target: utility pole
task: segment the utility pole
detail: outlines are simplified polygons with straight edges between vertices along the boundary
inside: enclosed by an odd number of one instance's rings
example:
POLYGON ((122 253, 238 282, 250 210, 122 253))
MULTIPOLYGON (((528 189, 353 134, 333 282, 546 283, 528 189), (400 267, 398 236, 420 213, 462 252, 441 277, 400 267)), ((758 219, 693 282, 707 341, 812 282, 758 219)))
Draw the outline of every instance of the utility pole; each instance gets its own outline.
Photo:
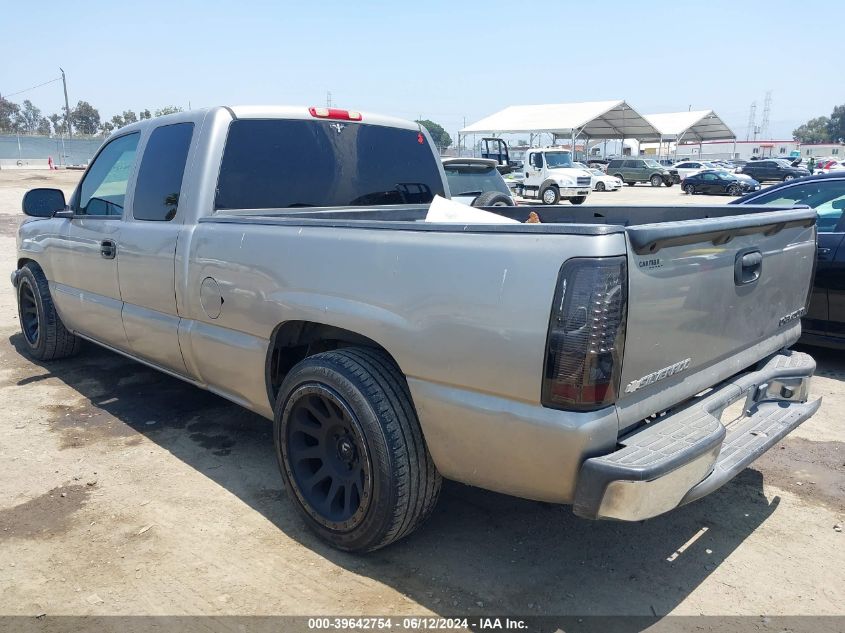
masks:
POLYGON ((65 104, 65 123, 69 139, 73 138, 72 137, 70 118, 70 113, 68 97, 66 81, 64 69, 60 68, 63 83, 65 104))
POLYGON ((772 91, 770 90, 766 92, 764 103, 764 106, 761 124, 760 125, 760 134, 762 138, 769 133, 769 122, 772 99, 772 91))
POLYGON ((326 96, 326 107, 331 109, 332 105, 332 95, 330 91, 327 91, 326 96))
POLYGON ((756 140, 756 109, 757 105, 755 100, 750 106, 748 121, 746 131, 746 141, 750 141, 752 133, 754 136, 754 140, 756 140))

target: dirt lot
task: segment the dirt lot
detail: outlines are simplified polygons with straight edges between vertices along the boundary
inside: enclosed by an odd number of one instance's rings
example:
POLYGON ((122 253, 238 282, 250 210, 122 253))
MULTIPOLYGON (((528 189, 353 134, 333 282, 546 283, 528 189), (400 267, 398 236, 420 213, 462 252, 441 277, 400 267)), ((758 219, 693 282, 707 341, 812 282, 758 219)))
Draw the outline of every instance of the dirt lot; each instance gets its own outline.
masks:
MULTIPOLYGON (((22 356, 13 288, 4 282, 0 286, 0 385, 3 436, 0 452, 0 613, 28 615, 91 614, 454 614, 458 613, 695 615, 700 614, 845 614, 845 534, 833 528, 845 522, 845 361, 842 354, 813 350, 820 367, 813 391, 825 398, 821 412, 748 470, 710 497, 657 519, 637 524, 583 522, 567 508, 515 499, 456 484, 447 484, 432 520, 408 540, 369 556, 343 555, 324 546, 303 527, 285 497, 275 463, 268 422, 225 401, 111 353, 88 346, 77 359, 41 365, 22 356)), ((80 174, 69 172, 0 172, 0 271, 11 271, 15 264, 15 234, 23 191, 34 186, 60 186, 69 192, 80 174)), ((589 203, 687 203, 691 199, 678 190, 640 186, 590 197, 589 203)), ((729 199, 695 197, 695 202, 720 203, 729 199)))

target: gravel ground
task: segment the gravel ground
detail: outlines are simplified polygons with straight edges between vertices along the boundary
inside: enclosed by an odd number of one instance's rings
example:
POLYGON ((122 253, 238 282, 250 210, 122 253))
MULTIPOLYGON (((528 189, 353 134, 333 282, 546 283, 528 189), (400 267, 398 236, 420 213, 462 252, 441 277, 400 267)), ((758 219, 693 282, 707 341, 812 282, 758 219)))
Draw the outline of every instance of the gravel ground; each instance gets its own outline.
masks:
MULTIPOLYGON (((812 390, 825 398, 820 412, 745 472, 708 498, 659 518, 641 523, 587 522, 574 517, 568 508, 520 500, 448 482, 432 520, 409 539, 369 556, 348 556, 325 547, 304 528, 285 497, 275 463, 268 422, 228 402, 114 354, 88 346, 78 358, 49 364, 34 363, 23 355, 12 287, 0 284, 0 399, 3 403, 0 482, 0 613, 25 615, 180 614, 447 614, 463 613, 684 615, 845 614, 845 534, 833 527, 845 523, 845 361, 840 353, 808 349, 820 363, 812 390)), ((27 188, 54 185, 71 192, 79 172, 0 172, 0 269, 10 271, 15 265, 14 230, 20 219, 20 199, 27 188)), ((730 198, 688 197, 678 190, 641 186, 591 196, 587 204, 631 204, 724 203, 730 198)))

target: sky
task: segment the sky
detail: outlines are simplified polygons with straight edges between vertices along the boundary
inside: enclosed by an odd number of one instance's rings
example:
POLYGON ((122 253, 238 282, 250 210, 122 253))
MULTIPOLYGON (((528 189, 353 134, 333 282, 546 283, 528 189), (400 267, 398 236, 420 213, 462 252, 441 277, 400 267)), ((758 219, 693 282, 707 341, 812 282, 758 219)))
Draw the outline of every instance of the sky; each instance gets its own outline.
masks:
MULTIPOLYGON (((131 3, 86 1, 49 6, 7 2, 0 25, 0 93, 3 97, 58 77, 60 65, 66 71, 70 103, 87 100, 107 119, 127 109, 247 104, 325 105, 328 91, 336 107, 435 120, 455 136, 459 128, 510 105, 622 99, 642 114, 711 108, 729 124, 740 139, 745 138, 750 104, 756 100, 759 125, 766 92, 772 91, 769 138, 789 139, 793 129, 810 118, 830 114, 834 105, 845 103, 845 71, 840 63, 845 1, 817 3, 779 0, 627 2, 613 0, 566 2, 475 1, 361 2, 327 0, 291 2, 149 0, 131 3)), ((28 98, 46 115, 60 111, 63 101, 61 81, 7 97, 19 103, 28 98)))

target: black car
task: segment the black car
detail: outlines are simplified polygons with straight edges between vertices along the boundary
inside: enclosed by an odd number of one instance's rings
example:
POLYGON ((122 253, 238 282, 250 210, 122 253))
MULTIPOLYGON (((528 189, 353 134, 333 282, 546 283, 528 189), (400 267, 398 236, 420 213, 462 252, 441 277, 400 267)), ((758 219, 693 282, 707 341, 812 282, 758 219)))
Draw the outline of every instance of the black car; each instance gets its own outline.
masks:
POLYGON ((796 178, 806 177, 810 175, 809 169, 793 166, 789 161, 782 159, 768 159, 762 160, 750 161, 736 171, 752 177, 759 182, 770 181, 787 181, 796 178))
POLYGON ((817 210, 818 248, 816 274, 807 313, 802 320, 802 342, 845 349, 845 215, 845 173, 831 173, 794 180, 770 187, 757 193, 750 194, 729 203, 780 206, 806 205, 817 210))
POLYGON ((699 193, 710 194, 724 194, 738 196, 742 194, 759 190, 761 185, 755 180, 750 180, 739 177, 726 171, 718 170, 704 170, 688 176, 683 180, 682 187, 684 192, 691 195, 699 193))

